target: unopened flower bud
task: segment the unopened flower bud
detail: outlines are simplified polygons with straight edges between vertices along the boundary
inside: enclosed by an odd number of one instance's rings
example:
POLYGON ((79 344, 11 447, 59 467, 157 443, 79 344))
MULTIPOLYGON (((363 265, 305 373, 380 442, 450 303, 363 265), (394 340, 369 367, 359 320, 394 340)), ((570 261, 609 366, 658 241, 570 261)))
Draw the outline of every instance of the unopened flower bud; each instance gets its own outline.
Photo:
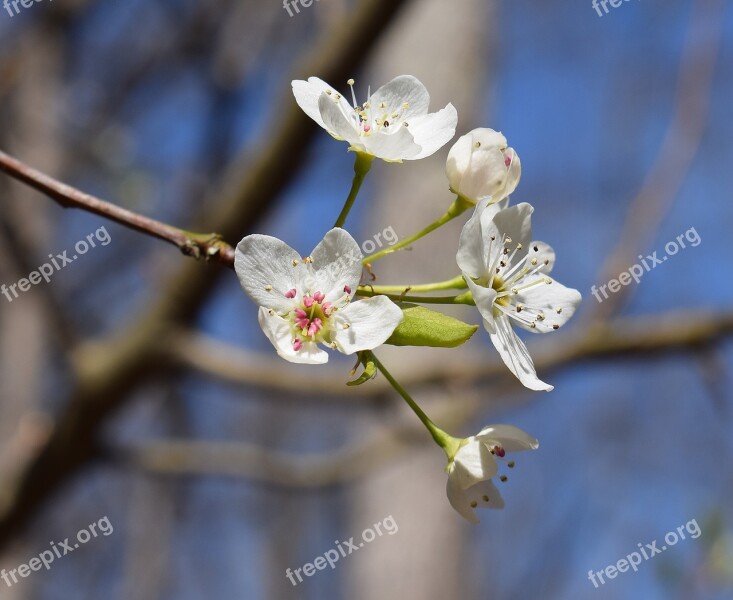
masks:
POLYGON ((518 156, 512 148, 507 147, 507 140, 501 133, 487 128, 478 128, 461 137, 450 150, 446 165, 446 171, 451 190, 466 200, 474 204, 483 197, 491 196, 493 202, 498 202, 510 195, 517 188, 521 175, 521 164, 518 156))

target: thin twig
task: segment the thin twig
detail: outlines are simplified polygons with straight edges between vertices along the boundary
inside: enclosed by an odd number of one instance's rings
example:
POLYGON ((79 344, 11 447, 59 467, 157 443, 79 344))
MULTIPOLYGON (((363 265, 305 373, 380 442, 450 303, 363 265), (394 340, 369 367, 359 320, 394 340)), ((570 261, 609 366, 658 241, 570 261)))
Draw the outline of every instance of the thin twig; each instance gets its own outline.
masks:
POLYGON ((116 222, 136 231, 168 242, 176 246, 186 255, 218 262, 230 268, 234 267, 234 249, 217 234, 203 234, 189 232, 112 204, 57 180, 33 168, 0 150, 0 170, 12 177, 47 195, 64 208, 83 210, 116 222))

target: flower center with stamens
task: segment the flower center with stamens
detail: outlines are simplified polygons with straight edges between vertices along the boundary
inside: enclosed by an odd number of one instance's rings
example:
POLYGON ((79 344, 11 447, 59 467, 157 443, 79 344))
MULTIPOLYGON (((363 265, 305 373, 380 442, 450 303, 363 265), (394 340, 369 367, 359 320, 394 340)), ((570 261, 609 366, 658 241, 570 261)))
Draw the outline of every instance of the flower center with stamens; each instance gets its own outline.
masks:
MULTIPOLYGON (((333 326, 332 317, 337 310, 350 302, 350 288, 345 285, 343 297, 333 303, 325 300, 326 296, 323 292, 317 291, 313 293, 309 291, 302 296, 300 300, 286 317, 291 322, 293 335, 293 349, 297 352, 301 350, 306 342, 324 343, 333 346, 333 326)), ((284 294, 286 298, 296 300, 299 296, 297 289, 292 289, 284 294)), ((343 326, 348 329, 348 323, 343 326)))
POLYGON ((406 101, 399 107, 390 107, 384 101, 375 106, 372 102, 371 90, 368 91, 368 97, 362 106, 357 103, 354 87, 355 79, 349 79, 348 84, 351 89, 353 108, 351 118, 360 136, 367 137, 376 132, 388 133, 397 131, 397 126, 403 126, 408 127, 408 123, 404 121, 404 112, 411 106, 406 101))

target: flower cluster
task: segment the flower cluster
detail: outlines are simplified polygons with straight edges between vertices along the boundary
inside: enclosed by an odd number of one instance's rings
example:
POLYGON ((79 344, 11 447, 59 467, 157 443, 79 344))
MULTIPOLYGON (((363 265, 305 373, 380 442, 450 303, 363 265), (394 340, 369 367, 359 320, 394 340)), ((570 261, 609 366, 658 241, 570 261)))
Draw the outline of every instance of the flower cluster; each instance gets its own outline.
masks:
POLYGON ((534 208, 528 203, 509 205, 521 177, 521 161, 502 133, 482 127, 460 137, 447 154, 446 171, 449 188, 457 197, 444 215, 420 232, 365 258, 355 239, 342 227, 375 158, 392 163, 429 157, 454 137, 458 114, 451 104, 436 113, 429 113, 429 95, 424 85, 413 76, 398 76, 358 104, 353 80, 349 80, 351 100, 317 77, 291 83, 295 99, 304 112, 336 139, 347 142, 356 156, 353 187, 335 224, 311 253, 304 257, 278 238, 256 234, 245 237, 236 248, 235 269, 244 290, 259 307, 259 325, 282 358, 294 363, 321 364, 329 360, 324 348, 359 357, 365 374, 348 385, 362 385, 380 371, 414 411, 447 455, 447 495, 454 509, 471 522, 477 522, 475 507, 503 508, 503 500, 492 479, 497 476, 499 461, 513 469, 515 463, 504 458, 507 452, 539 448, 537 440, 512 425, 487 426, 476 435, 463 439, 454 438, 435 425, 372 352, 382 344, 454 347, 467 341, 477 328, 415 304, 467 304, 475 306, 492 343, 510 371, 529 389, 549 391, 554 388, 538 378, 528 349, 513 328, 517 327, 531 333, 552 333, 568 322, 581 301, 580 293, 557 282, 550 276, 556 257, 550 245, 532 238, 531 218, 534 208), (431 284, 396 286, 360 285, 364 266, 372 273, 372 263, 413 243, 472 208, 473 213, 464 226, 459 239, 456 260, 459 274, 447 281, 431 284), (457 296, 423 296, 444 290, 458 290, 457 296))

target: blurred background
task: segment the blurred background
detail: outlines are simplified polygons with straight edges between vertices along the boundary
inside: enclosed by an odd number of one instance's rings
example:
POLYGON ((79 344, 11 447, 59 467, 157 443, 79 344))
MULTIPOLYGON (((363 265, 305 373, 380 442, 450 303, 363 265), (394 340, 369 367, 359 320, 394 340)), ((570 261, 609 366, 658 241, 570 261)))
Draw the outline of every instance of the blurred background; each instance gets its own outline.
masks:
MULTIPOLYGON (((290 90, 290 79, 318 75, 340 88, 354 76, 359 98, 400 73, 414 74, 430 89, 433 110, 453 101, 459 112, 458 135, 482 125, 501 130, 522 158, 523 179, 512 200, 533 203, 535 237, 556 247, 556 279, 584 294, 583 310, 560 333, 529 339, 540 377, 556 386, 551 394, 529 392, 506 372, 483 329, 460 350, 384 348, 380 356, 438 423, 457 435, 469 436, 488 423, 513 423, 541 439, 538 452, 517 456, 517 467, 502 488, 506 510, 480 513, 481 525, 471 526, 454 513, 445 496, 444 455, 382 379, 353 390, 343 386, 353 361, 336 357, 321 368, 298 367, 278 359, 257 325, 256 311, 230 270, 185 258, 175 248, 89 214, 64 210, 37 192, 0 174, 0 283, 10 284, 105 225, 111 238, 11 303, 0 295, 0 566, 9 571, 106 515, 115 529, 11 586, 0 580, 0 599, 332 599, 553 598, 727 599, 733 597, 733 394, 733 283, 730 256, 733 113, 733 10, 726 0, 624 2, 600 16, 589 1, 319 0, 291 16, 279 1, 238 0, 40 0, 0 11, 0 148, 54 177, 124 207, 193 231, 220 231, 231 244, 253 231, 279 236, 306 255, 330 227, 349 189, 353 157, 298 110, 290 90), (601 304, 589 292, 693 227, 702 239, 601 304), (398 528, 294 587, 285 575, 391 515, 398 528), (596 589, 587 577, 694 519, 702 531, 596 589)), ((452 200, 443 171, 448 145, 430 159, 399 165, 376 162, 346 227, 362 242, 391 227, 403 238, 436 219, 452 200)), ((414 283, 453 278, 461 220, 376 266, 379 283, 414 283)), ((453 314, 477 323, 478 313, 465 307, 453 314)))

